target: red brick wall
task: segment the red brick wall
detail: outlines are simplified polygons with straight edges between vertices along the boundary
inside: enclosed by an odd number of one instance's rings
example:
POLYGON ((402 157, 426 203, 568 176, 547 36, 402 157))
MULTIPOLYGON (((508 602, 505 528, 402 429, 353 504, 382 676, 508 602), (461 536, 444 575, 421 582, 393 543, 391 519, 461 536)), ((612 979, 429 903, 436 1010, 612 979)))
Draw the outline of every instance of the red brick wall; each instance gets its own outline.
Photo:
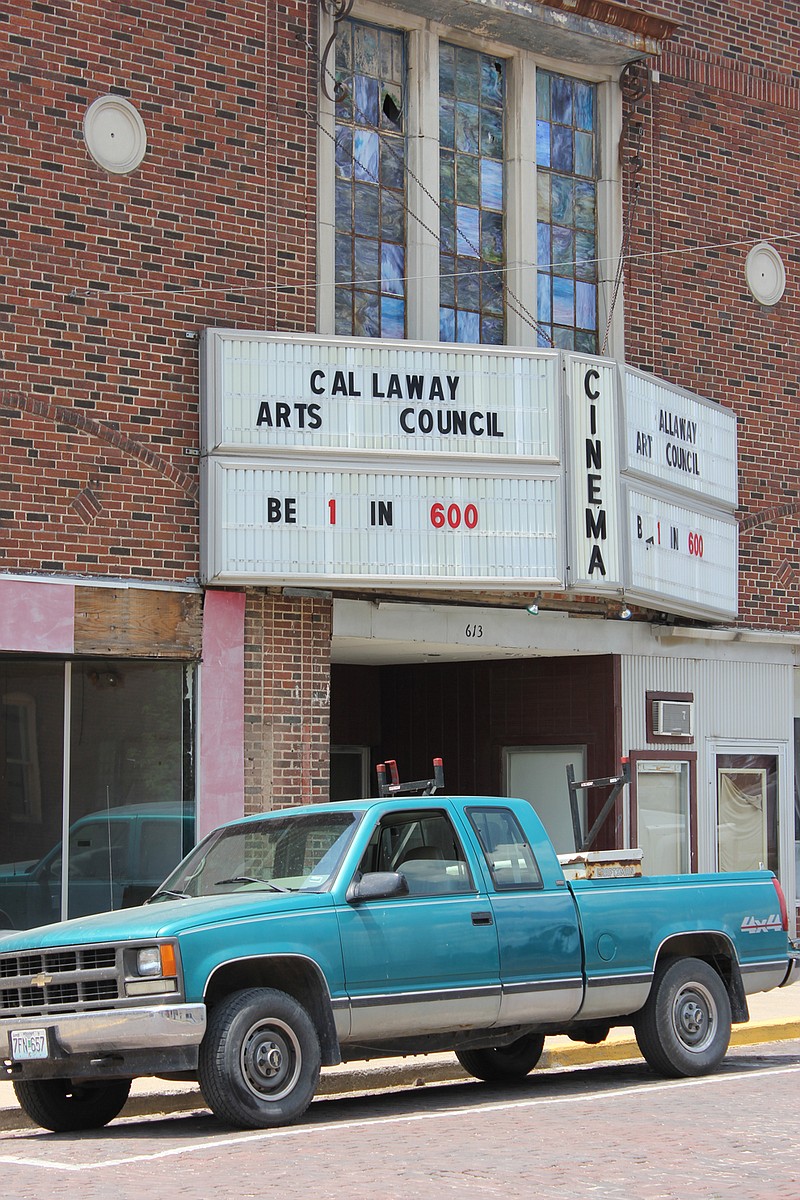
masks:
POLYGON ((285 598, 279 590, 248 589, 245 616, 245 812, 250 813, 290 805, 328 800, 328 757, 330 694, 330 645, 333 609, 329 600, 285 598))
POLYGON ((0 570, 63 571, 176 580, 198 574, 198 343, 190 336, 206 325, 305 330, 314 329, 315 130, 306 113, 315 109, 315 5, 300 1, 237 0, 234 6, 179 0, 153 0, 109 6, 93 0, 20 0, 0 14, 0 169, 7 201, 0 216, 2 300, 0 318, 0 570), (83 140, 83 117, 92 100, 113 90, 134 102, 147 127, 148 152, 140 168, 128 175, 110 175, 90 158, 83 140))
POLYGON ((800 341, 800 242, 797 237, 798 173, 800 166, 800 28, 796 6, 786 0, 774 6, 751 2, 710 6, 659 0, 647 7, 682 23, 683 29, 666 46, 659 62, 660 82, 647 81, 643 97, 628 109, 626 200, 632 199, 631 157, 640 125, 642 167, 636 176, 639 192, 632 223, 631 258, 625 280, 627 360, 734 409, 739 417, 740 497, 740 620, 751 627, 796 628, 800 611, 800 473, 797 468, 800 427, 796 347, 800 341), (750 295, 744 277, 745 258, 753 242, 770 240, 782 255, 787 271, 787 291, 778 305, 764 309, 750 295))

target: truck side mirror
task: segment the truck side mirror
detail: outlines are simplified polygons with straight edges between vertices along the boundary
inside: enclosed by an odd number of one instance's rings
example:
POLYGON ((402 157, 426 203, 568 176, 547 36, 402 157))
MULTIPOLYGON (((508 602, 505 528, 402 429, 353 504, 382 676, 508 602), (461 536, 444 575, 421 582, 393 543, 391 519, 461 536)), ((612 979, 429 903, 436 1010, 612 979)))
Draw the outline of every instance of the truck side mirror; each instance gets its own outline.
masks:
POLYGON ((404 875, 396 872, 369 872, 363 874, 359 880, 354 880, 348 888, 345 898, 348 903, 354 904, 369 900, 378 900, 404 896, 409 894, 408 882, 404 875))

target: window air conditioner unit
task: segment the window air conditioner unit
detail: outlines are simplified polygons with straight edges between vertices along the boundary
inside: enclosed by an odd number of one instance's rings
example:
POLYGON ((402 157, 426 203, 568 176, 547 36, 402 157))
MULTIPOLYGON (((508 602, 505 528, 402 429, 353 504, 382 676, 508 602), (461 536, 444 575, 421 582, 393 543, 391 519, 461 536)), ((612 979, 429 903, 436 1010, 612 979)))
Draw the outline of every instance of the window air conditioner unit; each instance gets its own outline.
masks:
POLYGON ((693 737, 693 703, 685 701, 657 700, 653 702, 653 733, 663 738, 676 737, 693 737))

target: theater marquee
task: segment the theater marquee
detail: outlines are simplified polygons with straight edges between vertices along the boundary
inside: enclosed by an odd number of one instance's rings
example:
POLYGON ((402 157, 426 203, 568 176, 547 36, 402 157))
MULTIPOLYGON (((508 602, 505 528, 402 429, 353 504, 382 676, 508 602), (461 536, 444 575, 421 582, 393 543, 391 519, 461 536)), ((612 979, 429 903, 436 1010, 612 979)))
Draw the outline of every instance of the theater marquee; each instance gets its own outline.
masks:
POLYGON ((202 354, 202 571, 206 584, 297 584, 375 588, 531 588, 625 595, 672 611, 723 618, 736 612, 736 439, 732 413, 610 360, 564 353, 209 330, 204 332, 202 354), (693 529, 683 526, 699 510, 693 529))

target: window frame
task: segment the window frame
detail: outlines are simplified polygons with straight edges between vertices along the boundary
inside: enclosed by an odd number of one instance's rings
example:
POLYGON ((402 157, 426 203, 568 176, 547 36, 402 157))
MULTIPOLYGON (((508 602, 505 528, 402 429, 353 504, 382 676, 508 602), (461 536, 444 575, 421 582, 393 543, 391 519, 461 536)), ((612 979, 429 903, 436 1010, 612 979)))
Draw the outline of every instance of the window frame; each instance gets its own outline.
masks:
POLYGON ((532 846, 513 810, 505 806, 487 806, 475 805, 468 808, 466 813, 472 831, 478 843, 495 892, 499 894, 523 891, 544 891, 544 884, 540 867, 532 846), (538 881, 508 882, 500 880, 490 859, 490 854, 495 853, 486 847, 480 831, 474 819, 475 814, 503 814, 519 835, 517 841, 528 850, 532 866, 538 881))
MULTIPOLYGON (((530 208, 530 197, 536 195, 535 107, 537 67, 598 85, 597 96, 597 247, 602 266, 598 272, 598 352, 602 350, 615 271, 622 240, 622 191, 617 149, 622 130, 622 97, 618 85, 621 66, 568 62, 495 40, 487 40, 460 29, 436 25, 405 11, 359 0, 349 15, 352 19, 403 31, 407 36, 406 136, 408 145, 406 202, 408 209, 406 260, 407 286, 406 343, 439 343, 439 48, 440 40, 506 60, 505 234, 507 294, 517 298, 518 305, 506 303, 506 345, 538 349, 537 327, 523 313, 536 314, 537 274, 536 210, 530 208), (436 263, 436 287, 429 286, 431 261, 436 263)), ((320 89, 318 118, 317 329, 322 336, 335 336, 335 160, 335 105, 320 89)), ((605 355, 614 358, 623 357, 623 299, 621 291, 611 321, 605 355)), ((334 31, 333 15, 321 11, 320 44, 325 45, 334 31)))

